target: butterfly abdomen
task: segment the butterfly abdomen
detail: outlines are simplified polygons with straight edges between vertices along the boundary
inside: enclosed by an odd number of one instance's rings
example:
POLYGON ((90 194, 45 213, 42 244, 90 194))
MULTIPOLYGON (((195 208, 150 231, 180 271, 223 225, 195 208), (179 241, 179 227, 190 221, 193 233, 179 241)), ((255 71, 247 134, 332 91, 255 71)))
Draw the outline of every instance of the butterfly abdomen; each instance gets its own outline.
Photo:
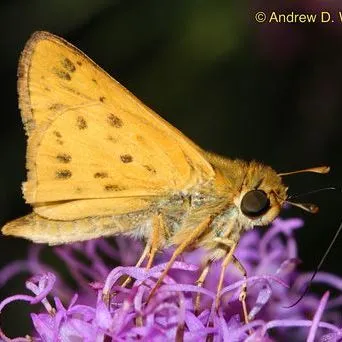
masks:
POLYGON ((147 214, 143 213, 137 213, 129 215, 126 214, 118 216, 96 216, 75 220, 53 220, 42 217, 34 213, 25 216, 12 221, 5 225, 2 230, 4 235, 10 235, 25 238, 37 243, 46 243, 50 245, 54 245, 74 242, 92 239, 97 237, 101 237, 125 234, 135 235, 138 237, 150 233, 149 229, 151 220, 147 214))

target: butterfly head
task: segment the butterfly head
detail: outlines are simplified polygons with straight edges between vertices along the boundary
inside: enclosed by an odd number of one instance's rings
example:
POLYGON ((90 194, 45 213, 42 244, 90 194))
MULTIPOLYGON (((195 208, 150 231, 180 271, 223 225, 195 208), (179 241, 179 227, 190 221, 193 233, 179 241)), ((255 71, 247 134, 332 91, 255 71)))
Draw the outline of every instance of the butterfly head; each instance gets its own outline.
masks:
POLYGON ((273 221, 279 214, 282 207, 286 204, 298 207, 309 212, 314 213, 318 212, 318 208, 315 204, 299 203, 289 201, 287 194, 288 187, 283 182, 283 176, 291 174, 306 172, 327 173, 330 169, 327 167, 319 167, 287 173, 276 173, 271 167, 255 162, 251 162, 247 167, 243 182, 238 195, 235 197, 234 202, 239 211, 239 220, 246 229, 256 226, 261 226, 266 225, 273 221))

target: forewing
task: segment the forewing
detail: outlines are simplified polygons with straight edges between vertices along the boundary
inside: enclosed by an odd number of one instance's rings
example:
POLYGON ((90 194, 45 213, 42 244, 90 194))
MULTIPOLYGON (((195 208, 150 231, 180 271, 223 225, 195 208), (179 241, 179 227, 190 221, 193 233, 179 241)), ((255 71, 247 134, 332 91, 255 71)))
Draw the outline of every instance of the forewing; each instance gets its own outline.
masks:
POLYGON ((28 137, 27 163, 28 173, 27 182, 23 184, 24 197, 28 203, 48 205, 52 202, 80 199, 90 199, 126 197, 161 196, 176 191, 185 190, 197 184, 206 182, 213 177, 213 170, 200 149, 176 129, 143 104, 81 52, 62 39, 45 32, 37 32, 30 39, 22 55, 19 68, 19 94, 20 106, 28 137))

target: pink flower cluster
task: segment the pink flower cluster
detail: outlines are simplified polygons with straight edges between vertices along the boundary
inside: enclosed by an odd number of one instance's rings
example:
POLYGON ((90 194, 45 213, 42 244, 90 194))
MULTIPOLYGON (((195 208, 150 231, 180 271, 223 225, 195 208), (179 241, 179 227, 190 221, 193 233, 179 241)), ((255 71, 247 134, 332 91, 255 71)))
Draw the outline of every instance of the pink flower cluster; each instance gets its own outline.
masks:
POLYGON ((199 289, 194 283, 199 274, 200 261, 204 252, 200 250, 186 253, 181 260, 177 261, 154 297, 147 303, 147 297, 170 257, 171 250, 159 254, 156 266, 147 271, 144 267, 132 267, 142 250, 142 246, 139 242, 120 237, 115 239, 115 248, 112 243, 114 239, 101 239, 54 248, 55 252, 66 264, 78 285, 78 294, 73 294, 70 286, 61 280, 52 269, 39 259, 41 247, 33 246, 26 261, 13 262, 0 271, 0 286, 4 286, 8 280, 24 269, 34 274, 25 284, 30 294, 19 294, 3 299, 0 303, 0 317, 6 314, 6 307, 16 301, 25 301, 30 305, 41 303, 41 310, 37 313, 31 313, 33 328, 28 337, 9 338, 0 329, 0 341, 83 341, 87 342, 102 341, 206 341, 208 337, 215 341, 316 341, 333 342, 342 341, 342 319, 341 315, 342 297, 342 279, 335 275, 319 273, 314 281, 322 284, 327 288, 334 289, 338 293, 332 300, 328 291, 321 296, 309 293, 294 307, 288 308, 301 294, 311 274, 298 271, 297 245, 294 236, 294 231, 303 225, 299 219, 277 219, 263 236, 258 230, 249 231, 242 237, 236 255, 247 270, 249 276, 247 280, 248 294, 247 299, 250 323, 244 323, 239 295, 244 281, 232 264, 227 269, 224 287, 219 295, 216 290, 220 269, 219 262, 213 264, 204 287, 199 289), (123 275, 129 275, 133 280, 131 288, 121 288, 117 282, 123 275), (199 311, 195 310, 194 297, 201 292, 201 306, 199 311), (221 298, 219 309, 215 309, 215 299, 217 295, 221 298))

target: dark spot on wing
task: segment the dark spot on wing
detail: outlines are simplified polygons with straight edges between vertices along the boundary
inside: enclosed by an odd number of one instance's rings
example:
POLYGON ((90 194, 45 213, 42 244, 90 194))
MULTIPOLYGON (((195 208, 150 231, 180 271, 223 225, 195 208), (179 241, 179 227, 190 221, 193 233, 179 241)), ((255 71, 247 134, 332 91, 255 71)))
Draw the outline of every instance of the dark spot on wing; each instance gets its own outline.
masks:
POLYGON ((51 92, 51 89, 45 86, 44 90, 45 89, 47 91, 51 92))
POLYGON ((107 139, 113 143, 116 143, 117 142, 117 138, 115 138, 111 135, 108 135, 107 139))
POLYGON ((76 69, 76 68, 73 62, 68 58, 64 58, 61 62, 62 66, 68 71, 70 72, 74 72, 76 69))
POLYGON ((57 76, 62 79, 65 80, 71 81, 71 77, 69 73, 59 69, 55 68, 54 67, 53 71, 56 75, 57 76))
POLYGON ((78 61, 76 63, 80 66, 82 66, 82 62, 78 61))
POLYGON ((124 187, 121 187, 115 184, 108 184, 104 186, 104 190, 107 191, 119 191, 124 190, 124 187))
POLYGON ((57 138, 56 141, 59 145, 63 145, 63 141, 61 140, 62 136, 60 132, 58 131, 53 131, 53 133, 56 137, 57 138))
POLYGON ((78 116, 77 119, 77 123, 76 123, 78 128, 81 130, 83 130, 87 128, 87 126, 88 128, 87 123, 83 116, 78 116))
POLYGON ((62 136, 60 132, 58 131, 53 131, 53 133, 56 137, 61 138, 62 136))
POLYGON ((95 173, 94 174, 94 178, 106 178, 108 177, 108 173, 106 172, 97 172, 95 173))
POLYGON ((93 78, 92 81, 96 84, 97 84, 97 80, 93 78))
POLYGON ((120 155, 120 158, 123 163, 131 163, 133 161, 133 157, 129 154, 123 154, 125 155, 120 155))
POLYGON ((123 125, 123 123, 121 119, 117 116, 113 114, 109 114, 108 117, 108 123, 112 126, 118 128, 122 127, 123 125))
POLYGON ((65 108, 66 106, 63 104, 59 103, 55 103, 51 105, 48 109, 52 111, 59 111, 65 108))
POLYGON ((144 168, 148 171, 153 174, 156 174, 156 172, 155 168, 150 165, 143 165, 144 168))
POLYGON ((103 103, 104 102, 106 98, 104 96, 100 96, 102 97, 99 97, 99 100, 103 103))
POLYGON ((58 154, 56 157, 59 162, 64 163, 68 163, 70 162, 72 158, 71 155, 64 153, 60 153, 62 154, 58 154))
POLYGON ((67 169, 64 169, 56 171, 56 178, 59 179, 67 179, 71 177, 72 175, 71 171, 67 169))
POLYGON ((143 136, 139 135, 137 135, 136 138, 138 142, 143 143, 145 142, 145 138, 143 136))

